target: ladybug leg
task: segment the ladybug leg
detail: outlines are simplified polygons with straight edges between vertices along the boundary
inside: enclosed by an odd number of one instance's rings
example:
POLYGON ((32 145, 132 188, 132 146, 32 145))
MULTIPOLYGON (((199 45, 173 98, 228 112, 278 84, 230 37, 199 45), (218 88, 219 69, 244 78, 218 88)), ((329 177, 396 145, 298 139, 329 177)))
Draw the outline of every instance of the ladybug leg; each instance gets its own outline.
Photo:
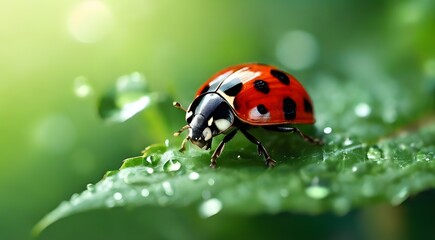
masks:
POLYGON ((237 129, 234 130, 225 136, 216 149, 212 155, 211 160, 210 167, 215 168, 217 164, 216 160, 221 154, 224 148, 225 144, 226 143, 230 141, 235 135, 237 133, 237 129))
POLYGON ((189 142, 190 139, 188 135, 183 141, 179 150, 180 152, 184 152, 186 148, 185 147, 185 146, 188 140, 189 142))
POLYGON ((269 167, 274 167, 276 163, 276 161, 272 159, 271 158, 268 152, 262 143, 252 135, 250 133, 243 129, 241 129, 241 131, 248 140, 257 145, 257 150, 259 155, 263 155, 265 159, 265 164, 269 167))
POLYGON ((323 144, 323 141, 319 140, 321 139, 314 138, 305 134, 298 129, 298 128, 287 126, 266 126, 265 129, 270 130, 282 132, 296 133, 297 134, 306 141, 315 144, 319 144, 319 145, 323 144))
MULTIPOLYGON (((184 152, 185 150, 185 146, 187 141, 190 140, 189 136, 187 136, 183 141, 179 150, 180 152, 184 152)), ((177 137, 178 136, 179 136, 181 132, 185 131, 187 129, 191 127, 188 125, 183 126, 179 131, 178 131, 173 134, 173 136, 177 137)))

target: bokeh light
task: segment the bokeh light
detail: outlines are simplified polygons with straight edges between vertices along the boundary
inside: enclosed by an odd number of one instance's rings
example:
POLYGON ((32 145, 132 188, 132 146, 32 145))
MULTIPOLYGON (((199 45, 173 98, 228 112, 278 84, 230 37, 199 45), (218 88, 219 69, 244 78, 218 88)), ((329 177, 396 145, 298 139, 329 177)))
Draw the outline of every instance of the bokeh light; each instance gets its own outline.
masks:
POLYGON ((105 2, 97 0, 85 0, 80 3, 73 8, 68 18, 68 29, 73 38, 78 41, 84 43, 95 43, 103 39, 110 31, 113 25, 113 17, 112 12, 109 7, 105 2))
POLYGON ((285 66, 290 69, 297 70, 302 70, 311 67, 315 63, 318 58, 319 54, 319 47, 315 37, 311 34, 305 31, 295 30, 286 33, 278 42, 276 48, 276 55, 279 61, 285 66))
POLYGON ((74 84, 73 89, 76 96, 80 98, 85 98, 92 94, 93 90, 87 78, 83 76, 78 76, 78 77, 74 79, 74 84))

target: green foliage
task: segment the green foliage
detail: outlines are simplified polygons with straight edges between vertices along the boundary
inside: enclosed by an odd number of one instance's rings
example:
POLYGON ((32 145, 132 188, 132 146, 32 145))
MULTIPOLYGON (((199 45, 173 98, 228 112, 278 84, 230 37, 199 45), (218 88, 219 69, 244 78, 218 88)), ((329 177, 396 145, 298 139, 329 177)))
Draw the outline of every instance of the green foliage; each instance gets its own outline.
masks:
POLYGON ((301 141, 294 141, 292 151, 285 150, 279 142, 272 143, 278 150, 272 152, 278 161, 278 166, 272 169, 265 168, 253 148, 242 149, 232 148, 223 154, 218 170, 208 167, 209 153, 190 148, 186 153, 180 153, 175 145, 154 145, 147 148, 142 156, 126 159, 119 170, 110 172, 98 183, 88 185, 86 190, 79 194, 74 194, 70 200, 62 203, 59 207, 50 213, 34 228, 38 232, 61 218, 74 214, 95 209, 119 207, 135 207, 144 205, 185 207, 193 205, 197 207, 199 216, 209 217, 223 211, 247 214, 272 213, 285 211, 314 214, 332 211, 338 214, 345 214, 353 208, 378 203, 400 204, 410 196, 435 186, 435 158, 435 123, 431 122, 414 132, 406 132, 369 144, 348 138, 326 137, 326 143, 323 147, 311 146, 301 141))

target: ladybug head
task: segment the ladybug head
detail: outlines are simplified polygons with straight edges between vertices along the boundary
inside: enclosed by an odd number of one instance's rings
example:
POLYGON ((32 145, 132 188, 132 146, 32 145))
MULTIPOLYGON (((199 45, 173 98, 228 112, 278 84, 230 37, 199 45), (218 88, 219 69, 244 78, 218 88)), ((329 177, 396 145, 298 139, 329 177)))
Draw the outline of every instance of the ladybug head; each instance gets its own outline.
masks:
POLYGON ((206 150, 210 149, 213 137, 229 129, 234 124, 234 115, 226 100, 216 93, 206 93, 208 94, 201 95, 196 98, 189 107, 186 112, 186 120, 189 126, 189 132, 187 139, 199 147, 206 150))

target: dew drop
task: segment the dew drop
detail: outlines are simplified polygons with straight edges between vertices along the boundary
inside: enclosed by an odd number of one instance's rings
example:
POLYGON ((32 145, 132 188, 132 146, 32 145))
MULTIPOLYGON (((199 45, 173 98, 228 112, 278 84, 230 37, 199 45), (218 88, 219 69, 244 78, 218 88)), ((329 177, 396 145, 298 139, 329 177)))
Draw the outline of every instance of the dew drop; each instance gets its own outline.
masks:
POLYGON ((204 201, 199 207, 199 213, 200 217, 205 218, 207 218, 215 215, 221 211, 222 209, 222 202, 218 199, 214 198, 204 201))
POLYGON ((102 97, 98 106, 98 110, 100 117, 109 122, 124 122, 137 114, 149 106, 157 97, 156 93, 151 93, 147 90, 145 78, 141 73, 133 72, 133 73, 119 77, 115 86, 102 97))
POLYGON ((169 143, 170 145, 169 139, 166 139, 164 143, 166 147, 169 147, 169 143))
POLYGON ((122 178, 126 184, 136 184, 140 185, 141 184, 145 184, 149 183, 153 181, 153 178, 150 176, 154 171, 155 170, 149 167, 138 167, 137 169, 130 171, 126 172, 127 174, 122 178))
POLYGON ((109 180, 106 179, 106 180, 100 183, 100 185, 99 190, 103 192, 111 190, 111 189, 113 185, 113 181, 109 180))
POLYGON ((189 175, 189 179, 194 180, 198 180, 200 176, 199 173, 195 172, 191 172, 189 175))
POLYGON ((364 118, 369 116, 371 112, 371 107, 366 103, 359 103, 354 109, 355 114, 359 117, 364 118))
POLYGON ((308 187, 305 191, 308 196, 314 199, 322 199, 328 196, 329 194, 329 189, 325 187, 317 185, 313 185, 313 186, 308 187))
POLYGON ((346 138, 344 142, 343 141, 343 146, 348 146, 352 144, 353 142, 350 138, 346 138))
POLYGON ((431 152, 428 153, 424 152, 419 152, 418 154, 417 152, 416 159, 418 161, 431 161, 433 158, 433 153, 431 152))
POLYGON ((76 193, 75 193, 71 196, 70 203, 73 205, 78 205, 80 202, 80 194, 76 193))
POLYGON ((355 166, 352 167, 352 172, 357 172, 358 168, 355 166))
POLYGON ((374 146, 372 148, 371 146, 367 152, 367 158, 370 160, 377 161, 375 162, 380 163, 382 159, 382 153, 381 149, 378 148, 380 147, 374 146))
POLYGON ((164 170, 170 172, 175 172, 180 170, 182 165, 181 164, 178 160, 170 160, 166 161, 166 162, 163 167, 164 170))
POLYGON ((119 201, 123 199, 123 195, 119 192, 115 192, 113 195, 113 199, 117 201, 119 201))
POLYGON ((145 188, 141 190, 141 196, 145 197, 145 198, 149 196, 150 195, 150 191, 146 188, 145 188))
POLYGON ((148 165, 153 165, 154 163, 154 158, 151 154, 149 157, 148 155, 145 159, 145 163, 148 165))
POLYGON ((332 128, 331 127, 327 127, 323 129, 323 132, 326 134, 330 134, 332 132, 332 128))
POLYGON ((95 185, 90 183, 86 185, 87 190, 92 193, 94 193, 96 190, 95 185))
POLYGON ((167 196, 171 196, 174 195, 174 191, 171 184, 167 181, 166 181, 162 183, 162 185, 164 192, 167 196))

